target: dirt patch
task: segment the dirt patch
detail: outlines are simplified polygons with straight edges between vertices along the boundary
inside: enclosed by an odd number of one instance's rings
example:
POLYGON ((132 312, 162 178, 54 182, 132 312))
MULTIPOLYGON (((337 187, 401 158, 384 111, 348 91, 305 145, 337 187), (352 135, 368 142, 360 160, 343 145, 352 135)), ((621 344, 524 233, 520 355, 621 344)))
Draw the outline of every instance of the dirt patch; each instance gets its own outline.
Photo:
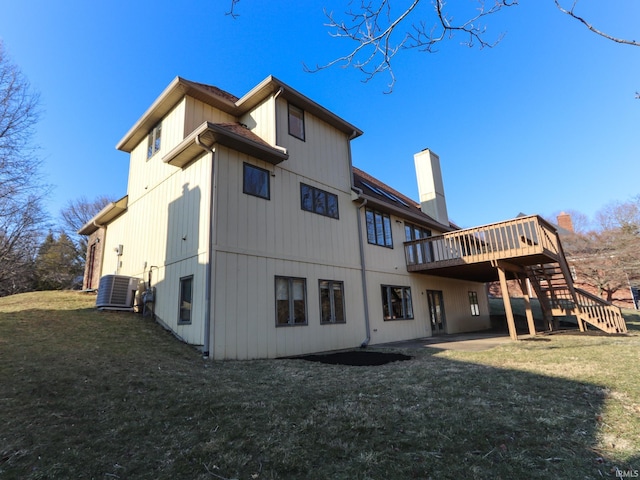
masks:
POLYGON ((358 350, 356 351, 351 351, 314 355, 308 355, 296 357, 298 359, 336 365, 363 366, 378 366, 393 362, 411 360, 412 356, 396 353, 374 352, 370 351, 358 350))

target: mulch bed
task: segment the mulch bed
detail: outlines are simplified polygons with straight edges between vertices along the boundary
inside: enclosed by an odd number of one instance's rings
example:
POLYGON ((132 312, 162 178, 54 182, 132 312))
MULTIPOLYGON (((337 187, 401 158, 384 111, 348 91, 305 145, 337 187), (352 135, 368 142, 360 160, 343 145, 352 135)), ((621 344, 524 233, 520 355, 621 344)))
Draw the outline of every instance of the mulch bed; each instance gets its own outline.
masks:
POLYGON ((378 352, 359 350, 351 351, 339 352, 326 354, 308 355, 296 357, 294 358, 315 362, 337 365, 362 366, 377 366, 398 361, 405 361, 414 358, 405 354, 378 352))

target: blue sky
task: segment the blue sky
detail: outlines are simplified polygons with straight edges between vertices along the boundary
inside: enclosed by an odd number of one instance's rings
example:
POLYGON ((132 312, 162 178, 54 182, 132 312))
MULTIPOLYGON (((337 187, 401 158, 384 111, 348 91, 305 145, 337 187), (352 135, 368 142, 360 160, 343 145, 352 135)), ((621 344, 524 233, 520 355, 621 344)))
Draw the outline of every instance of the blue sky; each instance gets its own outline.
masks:
MULTIPOLYGON (((114 149, 119 140, 175 76, 211 84, 240 96, 271 73, 364 131, 352 144, 355 165, 417 200, 413 154, 427 147, 440 155, 450 218, 464 228, 507 219, 521 212, 548 216, 563 210, 577 210, 589 216, 609 202, 627 200, 640 193, 640 101, 634 98, 640 87, 640 49, 603 40, 555 9, 553 0, 522 0, 521 4, 486 20, 490 38, 506 35, 497 48, 480 50, 460 46, 460 37, 442 45, 437 55, 408 50, 396 59, 397 82, 392 94, 384 94, 389 78, 383 75, 366 84, 355 70, 334 68, 313 74, 303 72, 302 63, 321 64, 347 52, 349 44, 329 37, 322 7, 342 12, 348 0, 294 2, 241 0, 236 21, 224 14, 231 0, 135 1, 114 0, 109 2, 22 0, 1 0, 0 37, 13 60, 40 93, 44 112, 35 140, 40 144, 46 181, 55 187, 48 206, 54 218, 68 200, 105 194, 117 198, 127 193, 128 155, 114 149)), ((579 10, 601 28, 621 37, 640 38, 640 3, 636 0, 580 1, 579 10)))

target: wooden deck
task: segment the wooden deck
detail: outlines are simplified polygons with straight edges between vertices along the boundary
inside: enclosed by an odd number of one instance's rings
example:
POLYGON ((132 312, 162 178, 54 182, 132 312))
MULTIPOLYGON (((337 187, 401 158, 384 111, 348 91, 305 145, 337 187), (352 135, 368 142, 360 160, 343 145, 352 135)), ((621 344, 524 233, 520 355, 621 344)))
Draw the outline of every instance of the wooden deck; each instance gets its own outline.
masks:
POLYGON ((527 216, 488 225, 466 229, 404 243, 408 272, 420 272, 432 275, 486 282, 499 280, 495 265, 499 260, 521 267, 540 264, 557 262, 560 251, 558 245, 559 241, 554 227, 539 216, 527 216))
MULTIPOLYGON (((517 279, 528 306, 529 301, 525 282, 529 280, 539 299, 550 329, 554 329, 553 315, 575 315, 581 331, 585 330, 585 322, 609 333, 622 333, 627 331, 620 309, 597 297, 575 288, 569 270, 558 234, 554 226, 538 216, 526 216, 483 226, 460 230, 404 243, 407 268, 410 272, 483 282, 500 280, 511 337, 517 339, 514 320, 509 299, 507 279, 517 279)), ((527 318, 531 335, 535 334, 530 306, 527 310, 527 318)))

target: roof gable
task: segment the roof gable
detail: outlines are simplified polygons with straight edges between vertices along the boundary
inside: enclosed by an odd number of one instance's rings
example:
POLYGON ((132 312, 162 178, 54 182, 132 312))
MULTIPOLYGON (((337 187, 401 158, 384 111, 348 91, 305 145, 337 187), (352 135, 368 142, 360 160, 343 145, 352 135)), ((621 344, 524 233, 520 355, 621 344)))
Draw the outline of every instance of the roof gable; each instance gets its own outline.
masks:
POLYGON ((150 130, 167 115, 170 110, 187 95, 232 115, 237 118, 254 108, 268 97, 278 92, 284 98, 295 103, 300 107, 317 117, 354 138, 363 134, 361 130, 341 118, 273 76, 269 76, 257 85, 241 98, 214 86, 191 81, 180 77, 176 77, 118 143, 115 148, 129 153, 145 138, 150 130))

